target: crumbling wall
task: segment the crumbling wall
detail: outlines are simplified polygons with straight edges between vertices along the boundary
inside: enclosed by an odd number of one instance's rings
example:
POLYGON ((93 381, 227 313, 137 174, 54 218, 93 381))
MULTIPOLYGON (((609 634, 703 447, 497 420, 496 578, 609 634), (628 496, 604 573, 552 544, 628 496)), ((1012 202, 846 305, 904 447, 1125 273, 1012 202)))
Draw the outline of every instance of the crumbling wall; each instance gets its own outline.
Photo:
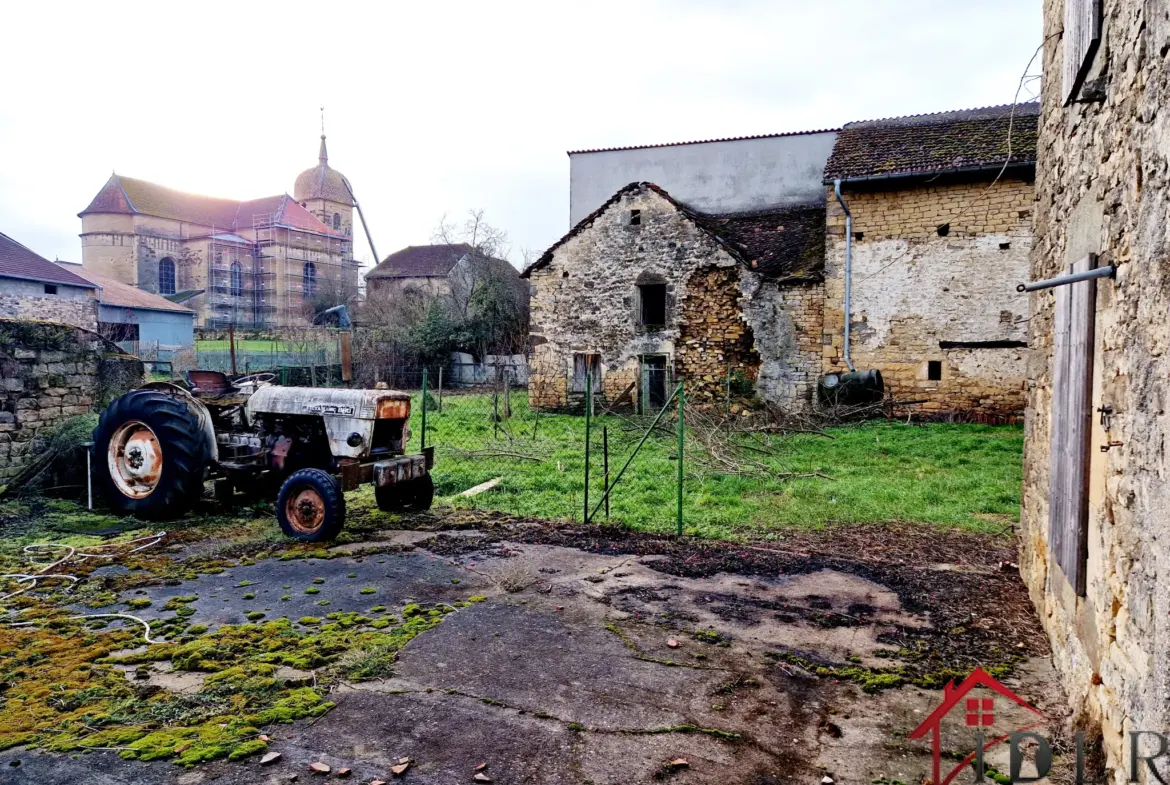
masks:
POLYGON ((119 354, 116 346, 90 331, 57 323, 0 319, 0 486, 16 476, 37 451, 38 441, 64 420, 89 412, 129 389, 141 385, 143 378, 143 365, 138 359, 119 354))
POLYGON ((1170 552, 1170 486, 1167 482, 1166 446, 1170 432, 1167 398, 1170 359, 1170 143, 1170 20, 1152 4, 1131 0, 1105 0, 1103 38, 1089 80, 1101 79, 1102 99, 1064 106, 1061 93, 1063 1, 1045 0, 1043 70, 1058 77, 1045 81, 1038 153, 1036 245, 1032 258, 1032 279, 1052 278, 1088 253, 1097 253, 1100 265, 1119 264, 1116 281, 1101 280, 1097 287, 1091 442, 1086 596, 1078 598, 1049 552, 1049 460, 1054 297, 1051 291, 1031 294, 1029 386, 1021 525, 1021 571, 1052 643, 1054 660, 1078 720, 1100 725, 1115 783, 1127 779, 1129 731, 1170 729, 1170 642, 1166 634, 1170 611, 1170 552), (1115 413, 1107 431, 1095 409, 1110 405, 1115 413))
POLYGON ((761 397, 792 412, 805 412, 812 406, 817 383, 821 375, 824 307, 824 283, 782 284, 746 270, 741 276, 741 288, 744 316, 753 331, 759 364, 757 390, 761 397))
POLYGON ((752 329, 743 320, 739 267, 706 267, 695 270, 687 280, 679 317, 680 332, 677 350, 676 373, 687 382, 687 397, 702 403, 725 400, 730 374, 737 373, 754 384, 758 376, 759 358, 755 350, 752 329))
MULTIPOLYGON (((1025 400, 1028 299, 1014 290, 1027 277, 1032 237, 1031 225, 1033 185, 1018 179, 1004 179, 989 188, 990 181, 966 182, 880 191, 853 191, 845 194, 853 216, 853 242, 851 354, 856 369, 879 369, 894 397, 921 402, 914 409, 930 416, 954 415, 1007 419, 1023 414, 1025 400), (938 226, 950 222, 940 235, 938 226)), ((824 328, 824 372, 843 372, 845 215, 834 198, 829 199, 824 328)))

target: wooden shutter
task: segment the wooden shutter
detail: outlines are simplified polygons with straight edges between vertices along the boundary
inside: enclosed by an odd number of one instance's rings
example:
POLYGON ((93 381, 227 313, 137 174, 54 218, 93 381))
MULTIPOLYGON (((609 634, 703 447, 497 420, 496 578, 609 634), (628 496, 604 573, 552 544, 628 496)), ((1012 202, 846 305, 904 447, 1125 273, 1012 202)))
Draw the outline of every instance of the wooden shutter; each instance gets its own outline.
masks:
POLYGON ((1101 0, 1065 0, 1065 13, 1063 39, 1064 47, 1063 87, 1066 104, 1074 100, 1079 92, 1094 55, 1099 45, 1101 32, 1101 0))
MULTIPOLYGON (((1088 504, 1096 280, 1089 280, 1056 288, 1052 388, 1052 406, 1050 422, 1049 546, 1054 559, 1078 594, 1085 595, 1085 566, 1087 555, 1088 504)), ((1096 267, 1096 256, 1089 255, 1072 266, 1071 272, 1083 272, 1096 267)))

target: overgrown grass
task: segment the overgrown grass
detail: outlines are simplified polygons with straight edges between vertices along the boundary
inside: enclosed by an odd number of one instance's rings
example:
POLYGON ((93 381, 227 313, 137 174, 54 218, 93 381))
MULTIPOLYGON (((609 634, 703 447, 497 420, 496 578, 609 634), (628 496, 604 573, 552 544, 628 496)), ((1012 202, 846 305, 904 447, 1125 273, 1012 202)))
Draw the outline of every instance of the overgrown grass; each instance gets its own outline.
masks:
MULTIPOLYGON (((769 470, 728 475, 703 460, 701 445, 689 440, 684 457, 683 519, 686 533, 712 537, 767 537, 791 527, 810 528, 839 523, 906 521, 982 531, 1001 531, 1019 517, 1023 435, 1020 427, 955 424, 909 424, 881 421, 828 429, 829 438, 812 434, 761 437, 744 456, 769 470)), ((494 426, 491 395, 446 395, 441 412, 428 411, 427 442, 437 447, 434 475, 438 493, 453 504, 534 516, 583 520, 584 418, 570 415, 537 414, 529 410, 524 391, 512 394, 512 417, 494 426), (496 477, 504 478, 494 489, 471 498, 457 497, 461 491, 496 477), (526 455, 539 460, 512 457, 501 453, 526 455)), ((611 495, 611 519, 643 531, 667 532, 675 530, 677 449, 673 423, 666 423, 649 439, 611 495)), ((609 429, 611 477, 615 477, 642 432, 626 419, 609 416, 594 419, 589 502, 593 508, 603 497, 602 427, 609 429)), ((417 398, 412 421, 416 449, 421 420, 417 398)), ((594 520, 604 520, 603 509, 594 520)))

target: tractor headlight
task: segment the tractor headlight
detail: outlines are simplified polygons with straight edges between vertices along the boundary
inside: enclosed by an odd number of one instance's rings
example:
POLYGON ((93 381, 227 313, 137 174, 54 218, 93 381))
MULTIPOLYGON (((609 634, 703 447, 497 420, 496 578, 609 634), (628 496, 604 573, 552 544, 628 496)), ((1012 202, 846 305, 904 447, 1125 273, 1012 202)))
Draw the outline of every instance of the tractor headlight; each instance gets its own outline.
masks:
POLYGON ((378 403, 376 415, 377 419, 405 419, 409 417, 410 411, 410 400, 383 398, 378 403))

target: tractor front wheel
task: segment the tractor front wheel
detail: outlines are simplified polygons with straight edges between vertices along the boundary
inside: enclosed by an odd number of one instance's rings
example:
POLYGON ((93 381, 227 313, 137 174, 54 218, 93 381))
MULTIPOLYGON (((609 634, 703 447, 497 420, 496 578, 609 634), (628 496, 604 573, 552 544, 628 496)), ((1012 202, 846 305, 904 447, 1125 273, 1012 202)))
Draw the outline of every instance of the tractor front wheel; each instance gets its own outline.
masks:
POLYGON ((301 541, 316 542, 331 540, 340 533, 346 517, 346 507, 345 498, 338 480, 323 470, 310 468, 296 471, 286 479, 280 489, 276 504, 277 517, 282 530, 288 536, 301 541))

